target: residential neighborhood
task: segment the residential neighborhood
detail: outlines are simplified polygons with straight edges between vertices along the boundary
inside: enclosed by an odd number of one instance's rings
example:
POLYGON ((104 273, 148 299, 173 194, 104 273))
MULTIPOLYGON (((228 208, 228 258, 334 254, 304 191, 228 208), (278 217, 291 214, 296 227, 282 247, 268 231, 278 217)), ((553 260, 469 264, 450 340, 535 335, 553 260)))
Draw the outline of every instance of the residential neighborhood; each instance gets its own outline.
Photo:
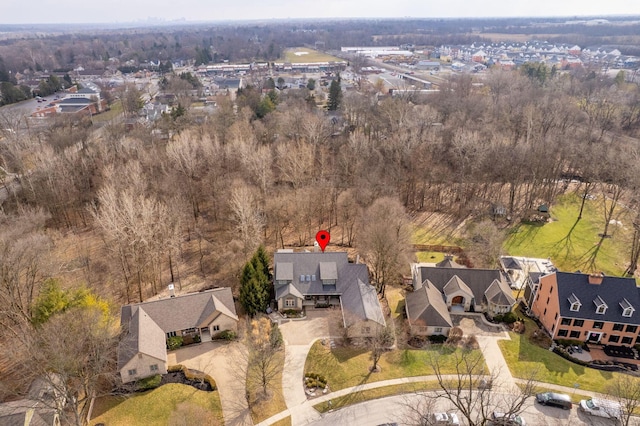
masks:
MULTIPOLYGON (((254 21, 147 21, 79 24, 0 23, 0 358, 0 425, 102 426, 133 425, 501 425, 640 425, 640 200, 636 192, 640 184, 640 18, 624 14, 539 16, 411 18, 419 3, 395 19, 390 13, 404 5, 387 5, 386 18, 270 19, 270 14, 299 11, 268 3, 245 8, 247 14, 266 5, 273 10, 254 21)), ((194 3, 182 11, 209 11, 194 3)), ((338 16, 350 3, 332 8, 338 16)), ((358 9, 378 11, 374 2, 358 9)))

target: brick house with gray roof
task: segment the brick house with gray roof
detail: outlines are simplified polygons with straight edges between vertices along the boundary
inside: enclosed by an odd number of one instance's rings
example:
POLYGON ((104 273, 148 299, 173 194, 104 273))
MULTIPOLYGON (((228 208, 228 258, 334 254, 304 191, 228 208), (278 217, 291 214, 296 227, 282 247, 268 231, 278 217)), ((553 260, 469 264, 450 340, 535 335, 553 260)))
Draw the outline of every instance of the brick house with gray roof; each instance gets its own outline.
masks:
POLYGON ((227 330, 237 332, 237 316, 231 288, 225 287, 195 293, 191 293, 163 299, 123 306, 121 310, 121 325, 125 333, 118 347, 118 370, 124 383, 157 374, 165 374, 167 370, 167 338, 175 336, 198 336, 201 341, 210 341, 213 336, 227 330))
POLYGON ((531 312, 540 322, 553 339, 569 339, 592 343, 632 346, 640 342, 640 290, 634 278, 613 277, 602 274, 594 274, 556 272, 540 277, 533 298, 531 312))
POLYGON ((386 324, 375 288, 369 284, 369 274, 366 264, 350 263, 346 252, 294 252, 290 250, 280 250, 274 254, 274 279, 275 297, 280 311, 287 310, 301 311, 305 308, 341 308, 343 323, 350 337, 363 337, 372 336, 386 324))

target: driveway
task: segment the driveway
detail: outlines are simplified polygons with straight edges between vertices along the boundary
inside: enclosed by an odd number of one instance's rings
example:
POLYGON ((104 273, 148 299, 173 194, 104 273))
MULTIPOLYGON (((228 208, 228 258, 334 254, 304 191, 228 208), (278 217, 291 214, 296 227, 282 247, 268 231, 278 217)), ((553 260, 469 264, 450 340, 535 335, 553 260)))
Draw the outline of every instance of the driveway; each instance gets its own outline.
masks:
POLYGON ((225 425, 230 426, 253 425, 245 397, 245 381, 243 373, 244 369, 239 364, 246 358, 241 355, 243 348, 239 342, 206 342, 198 345, 193 345, 181 348, 168 354, 168 365, 182 364, 191 369, 198 370, 210 375, 215 379, 220 397, 225 425))

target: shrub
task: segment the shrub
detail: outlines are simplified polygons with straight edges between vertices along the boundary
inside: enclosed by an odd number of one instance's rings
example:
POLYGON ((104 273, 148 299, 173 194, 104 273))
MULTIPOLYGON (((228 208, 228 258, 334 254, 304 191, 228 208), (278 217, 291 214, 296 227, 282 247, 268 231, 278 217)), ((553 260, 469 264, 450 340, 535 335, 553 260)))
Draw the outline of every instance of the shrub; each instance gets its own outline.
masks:
POLYGON ((283 344, 284 342, 283 337, 281 331, 280 331, 277 323, 273 324, 271 329, 270 336, 270 343, 272 348, 280 348, 283 344))
POLYGON ((292 309, 289 309, 281 311, 282 314, 287 316, 288 317, 297 317, 301 315, 300 311, 292 309))
POLYGON ((450 330, 447 340, 447 342, 451 344, 455 344, 459 343, 462 338, 463 334, 463 330, 459 327, 455 327, 450 330))
POLYGON ((517 319, 516 315, 512 312, 508 312, 502 316, 502 322, 509 324, 510 324, 514 323, 517 319))
POLYGON ((182 336, 172 336, 174 337, 169 337, 167 340, 167 348, 170 350, 174 350, 182 346, 183 342, 183 340, 182 336))
POLYGON ((140 390, 140 391, 153 389, 157 388, 160 384, 162 379, 161 375, 157 374, 156 375, 141 379, 136 382, 136 390, 140 390))
POLYGON ((224 330, 215 336, 216 339, 221 339, 231 341, 231 340, 235 340, 237 336, 236 332, 229 330, 224 330))
POLYGON ((215 380, 212 376, 203 373, 195 372, 183 365, 178 364, 178 365, 169 366, 167 370, 169 374, 170 373, 177 372, 182 372, 187 380, 198 382, 206 382, 211 386, 212 390, 216 390, 217 386, 215 380))
POLYGON ((305 386, 308 388, 325 388, 327 385, 327 379, 323 376, 319 374, 313 373, 309 373, 305 375, 305 386))
POLYGON ((441 335, 432 335, 428 336, 430 342, 433 343, 443 343, 447 340, 447 336, 441 335))

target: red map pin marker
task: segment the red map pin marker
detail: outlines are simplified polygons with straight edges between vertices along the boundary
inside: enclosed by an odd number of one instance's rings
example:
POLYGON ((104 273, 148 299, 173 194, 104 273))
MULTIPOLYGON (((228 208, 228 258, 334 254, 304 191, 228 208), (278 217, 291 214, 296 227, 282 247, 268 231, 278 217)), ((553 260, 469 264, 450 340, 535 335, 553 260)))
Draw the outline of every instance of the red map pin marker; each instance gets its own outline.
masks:
POLYGON ((329 244, 330 240, 330 233, 325 230, 321 230, 317 232, 316 236, 316 240, 322 251, 323 252, 324 252, 327 245, 329 244))

